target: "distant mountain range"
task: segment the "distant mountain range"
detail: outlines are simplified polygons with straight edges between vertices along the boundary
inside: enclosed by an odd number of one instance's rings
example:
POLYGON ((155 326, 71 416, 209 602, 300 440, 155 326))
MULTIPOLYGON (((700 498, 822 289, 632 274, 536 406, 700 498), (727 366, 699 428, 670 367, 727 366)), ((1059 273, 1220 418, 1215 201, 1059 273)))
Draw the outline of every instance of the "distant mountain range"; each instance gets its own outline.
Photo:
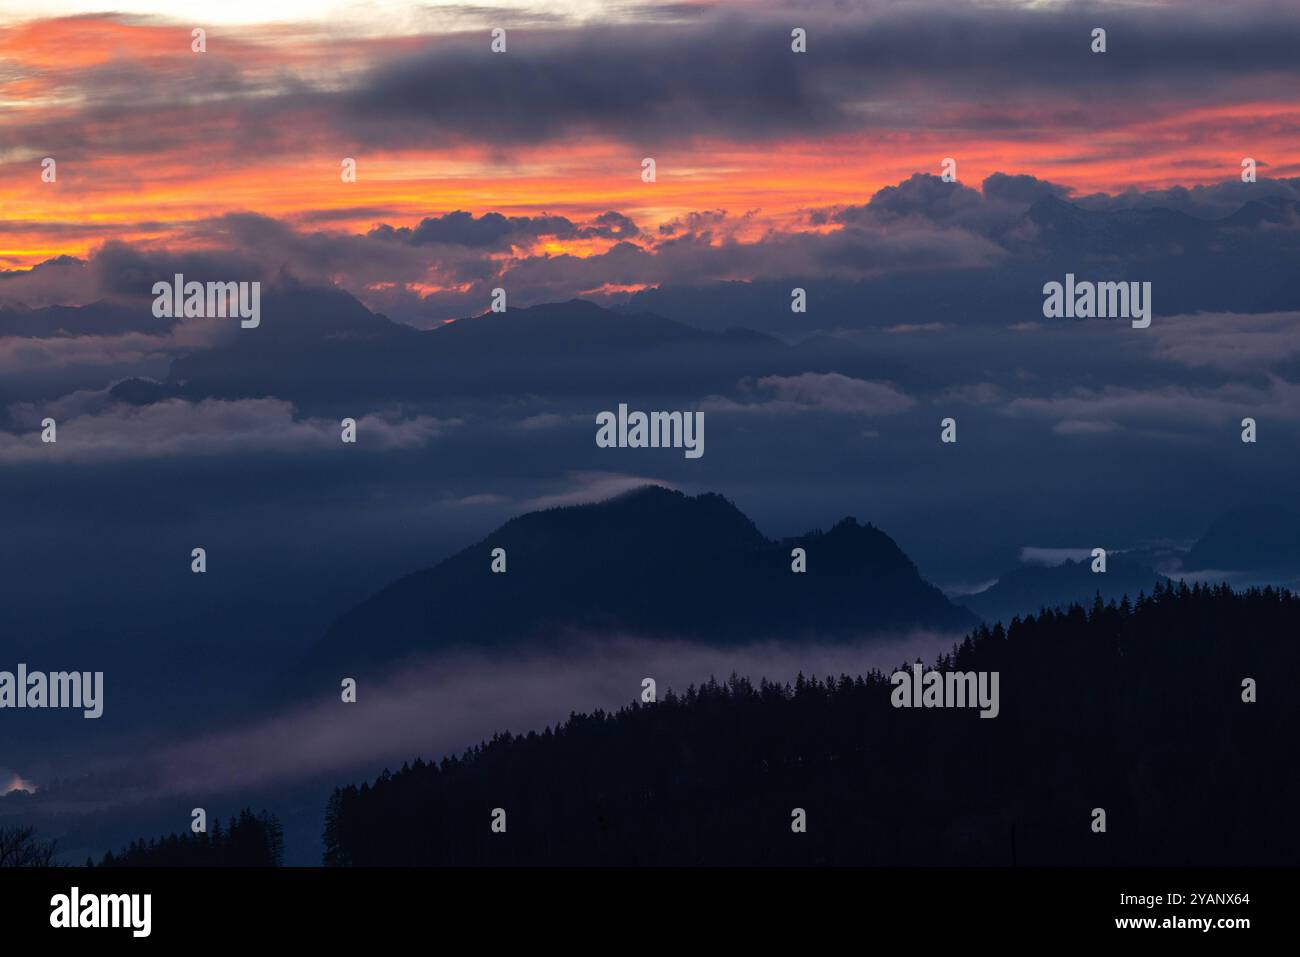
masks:
POLYGON ((179 321, 171 318, 162 319, 153 317, 148 304, 131 305, 101 300, 78 306, 54 305, 34 308, 18 305, 0 306, 0 337, 105 336, 136 332, 158 333, 174 327, 179 321))
POLYGON ((976 618, 922 578, 915 566, 885 532, 847 517, 830 529, 780 541, 767 539, 734 504, 716 494, 693 496, 650 485, 603 502, 533 512, 511 520, 478 543, 434 566, 396 581, 339 619, 310 654, 310 668, 344 669, 343 673, 376 668, 413 656, 449 648, 495 648, 526 643, 532 648, 576 633, 677 638, 730 645, 771 638, 850 638, 923 628, 959 632, 972 627, 976 618), (807 572, 792 572, 792 548, 806 550, 807 572), (505 549, 506 572, 491 571, 492 551, 505 549))
POLYGON ((1055 566, 1024 565, 1002 575, 994 585, 979 593, 961 596, 957 600, 988 622, 1009 622, 1013 617, 1034 614, 1045 608, 1065 607, 1076 603, 1089 608, 1098 594, 1104 602, 1121 600, 1126 595, 1133 601, 1140 594, 1150 594, 1157 583, 1167 584, 1169 580, 1145 563, 1114 555, 1109 557, 1105 574, 1091 572, 1091 561, 1067 561, 1055 566))
MULTIPOLYGON (((1055 566, 1022 566, 1005 573, 984 592, 950 598, 923 579, 915 565, 885 532, 847 517, 828 530, 782 540, 767 539, 734 504, 716 493, 691 496, 657 486, 648 486, 606 501, 528 513, 510 521, 474 545, 436 565, 392 583, 338 619, 309 654, 307 670, 375 671, 414 657, 445 650, 549 646, 568 637, 626 635, 683 639, 726 646, 766 639, 841 639, 928 629, 963 632, 980 621, 1004 623, 1048 609, 1136 598, 1171 580, 1152 566, 1148 553, 1112 554, 1105 573, 1092 573, 1090 561, 1067 561, 1055 566), (791 571, 791 549, 806 549, 807 573, 791 571), (505 549, 506 573, 491 572, 492 552, 505 549)), ((1297 563, 1297 518, 1282 508, 1247 509, 1226 513, 1187 554, 1184 568, 1253 569, 1297 563)))
POLYGON ((1272 572, 1293 575, 1300 573, 1300 513, 1280 504, 1259 504, 1232 509, 1216 519, 1183 558, 1183 567, 1189 571, 1250 571, 1258 573, 1272 572))
POLYGON ((1275 196, 1249 201, 1231 215, 1218 219, 1204 219, 1179 210, 1156 206, 1107 210, 1088 209, 1053 196, 1046 196, 1036 201, 1025 214, 1025 219, 1045 229, 1054 252, 1060 254, 1081 251, 1089 255, 1120 254, 1146 257, 1156 250, 1177 244, 1185 247, 1190 242, 1205 251, 1211 244, 1221 241, 1225 232, 1256 227, 1262 224, 1277 225, 1300 222, 1300 204, 1291 199, 1275 196))
MULTIPOLYGON (((453 401, 516 396, 545 396, 552 401, 614 395, 643 397, 726 394, 740 381, 832 371, 863 379, 925 381, 925 369, 831 337, 813 336, 796 345, 746 327, 743 315, 722 327, 701 328, 646 312, 612 310, 578 298, 468 317, 422 330, 373 312, 346 290, 287 285, 263 293, 260 326, 246 331, 224 319, 191 319, 189 324, 224 324, 224 335, 194 342, 192 350, 173 359, 164 376, 127 376, 112 387, 113 398, 142 406, 174 397, 188 400, 280 397, 307 413, 332 411, 344 396, 352 413, 400 402, 453 401)), ((78 307, 0 308, 0 336, 73 336, 135 333, 161 334, 177 327, 177 320, 152 318, 148 302, 134 304, 100 301, 78 307)))
POLYGON ((532 393, 555 395, 619 392, 645 395, 681 391, 720 391, 746 375, 801 371, 805 360, 787 345, 760 333, 745 330, 707 331, 649 314, 623 315, 578 299, 462 319, 434 329, 418 330, 372 313, 344 291, 302 291, 263 297, 261 326, 255 334, 234 335, 230 343, 175 360, 167 386, 169 393, 192 399, 206 397, 238 398, 271 394, 300 401, 336 398, 342 390, 356 399, 445 397, 532 393))
POLYGON ((1090 561, 1067 561, 1055 566, 1024 565, 1002 574, 992 586, 980 592, 953 598, 988 622, 1001 621, 1075 603, 1088 607, 1099 593, 1104 601, 1149 594, 1156 583, 1168 584, 1171 577, 1216 583, 1229 579, 1237 585, 1248 583, 1290 585, 1300 573, 1300 514, 1285 505, 1274 503, 1233 508, 1216 518, 1202 536, 1186 551, 1138 552, 1110 555, 1106 573, 1092 573, 1090 561), (1166 576, 1154 566, 1177 568, 1166 576))
MULTIPOLYGON (((807 278, 808 313, 791 319, 789 279, 658 285, 639 291, 625 304, 628 311, 647 311, 705 328, 736 324, 735 316, 743 316, 745 326, 782 335, 807 335, 809 330, 936 323, 972 326, 1041 321, 1041 285, 1070 271, 1093 280, 1151 281, 1156 291, 1154 308, 1158 316, 1204 311, 1259 312, 1300 309, 1300 278, 1293 266, 1300 249, 1300 202, 1276 195, 1251 201, 1226 217, 1207 220, 1167 206, 1094 210, 1051 195, 1033 201, 1018 219, 965 227, 1006 252, 996 263, 983 268, 922 267, 898 271, 860 281, 807 278)), ((864 221, 871 222, 871 206, 865 206, 864 221)))

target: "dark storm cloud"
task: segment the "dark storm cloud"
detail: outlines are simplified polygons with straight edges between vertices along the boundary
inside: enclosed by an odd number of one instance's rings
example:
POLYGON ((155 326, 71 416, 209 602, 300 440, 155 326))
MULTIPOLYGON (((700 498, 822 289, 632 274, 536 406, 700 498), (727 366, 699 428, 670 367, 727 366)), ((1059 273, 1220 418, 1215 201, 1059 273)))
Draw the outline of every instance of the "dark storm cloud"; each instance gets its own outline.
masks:
POLYGON ((1252 184, 1236 179, 1214 184, 1151 190, 1129 189, 1117 194, 1098 193, 1074 197, 1070 187, 1025 174, 1009 175, 998 171, 985 178, 978 190, 959 182, 945 182, 936 174, 916 173, 895 186, 886 186, 875 193, 867 203, 809 211, 809 220, 813 225, 884 226, 912 219, 964 229, 996 239, 1019 222, 1034 204, 1049 198, 1065 200, 1083 209, 1102 212, 1158 208, 1172 210, 1205 220, 1224 219, 1247 204, 1278 201, 1300 203, 1300 178, 1276 179, 1262 177, 1252 184))
POLYGON ((612 239, 628 239, 638 236, 640 231, 635 222, 625 215, 612 211, 608 211, 595 218, 591 225, 580 231, 580 236, 584 238, 589 237, 612 239))
POLYGON ((1200 106, 1231 99, 1290 96, 1300 84, 1295 48, 1300 45, 1300 11, 1271 6, 1265 16, 1216 5, 1161 7, 970 8, 925 3, 891 6, 830 21, 816 8, 795 17, 741 22, 722 13, 684 26, 580 29, 516 35, 506 55, 492 55, 479 35, 440 45, 436 50, 385 65, 345 97, 354 126, 382 140, 421 142, 432 136, 500 143, 537 142, 593 130, 637 143, 682 136, 758 139, 893 125, 903 109, 911 124, 943 126, 1023 128, 1027 136, 1047 118, 1096 126, 1147 117, 1155 104, 1197 97, 1200 106), (809 30, 808 54, 790 54, 790 24, 796 20, 809 30), (1108 51, 1103 57, 1090 53, 1090 32, 1098 24, 1108 29, 1108 51), (974 114, 958 107, 975 102, 974 114))
POLYGON ((395 227, 384 224, 373 229, 369 235, 384 239, 400 241, 412 245, 443 244, 490 248, 500 248, 513 240, 532 240, 544 235, 570 239, 577 231, 571 221, 564 217, 507 217, 493 211, 476 218, 471 212, 454 211, 435 218, 424 218, 415 228, 395 227))
POLYGON ((247 247, 240 247, 195 251, 185 251, 148 248, 113 240, 104 244, 90 260, 102 295, 125 297, 151 297, 153 284, 159 281, 171 281, 174 274, 181 273, 189 280, 201 281, 242 279, 251 280, 264 278, 264 264, 255 252, 236 251, 247 247))
MULTIPOLYGON (((32 111, 23 117, 18 140, 61 156, 60 177, 83 157, 89 162, 105 154, 165 155, 175 148, 178 137, 209 145, 213 123, 224 127, 232 148, 263 153, 269 148, 289 147, 296 138, 301 145, 302 131, 284 121, 287 113, 309 110, 323 102, 321 95, 271 61, 258 70, 248 70, 245 56, 144 57, 112 56, 99 63, 73 70, 55 69, 41 62, 29 68, 34 81, 50 84, 62 99, 76 102, 75 108, 32 111)), ((244 160, 233 150, 206 151, 203 162, 210 167, 239 165, 244 160)), ((147 178, 148 169, 123 172, 122 176, 147 178)))
POLYGON ((957 227, 994 238, 1020 220, 1032 204, 1046 197, 1066 197, 1070 191, 1067 187, 1026 175, 991 174, 977 190, 959 182, 945 182, 937 175, 916 173, 896 186, 887 186, 875 193, 867 204, 812 211, 810 218, 814 224, 833 223, 849 226, 884 226, 910 219, 917 219, 944 226, 957 227))
POLYGON ((630 218, 614 211, 603 213, 587 226, 579 226, 564 216, 506 216, 492 211, 477 217, 466 211, 454 211, 437 217, 426 218, 413 228, 391 226, 383 223, 370 231, 369 236, 414 246, 445 245, 499 249, 515 244, 527 244, 544 237, 560 240, 582 238, 626 239, 637 236, 640 231, 630 218))
POLYGON ((495 287, 507 288, 512 306, 590 297, 612 303, 618 289, 644 287, 642 308, 711 327, 740 315, 752 326, 787 328, 789 286, 781 295, 759 288, 763 283, 817 283, 820 308, 804 324, 854 325, 873 314, 885 325, 986 321, 995 316, 1036 316, 1044 269, 1061 273, 1122 255, 1160 285, 1162 306, 1171 311, 1257 312, 1297 308, 1292 273, 1281 267, 1300 247, 1300 178, 1072 198, 1065 186, 1031 176, 998 173, 986 177, 980 189, 919 172, 858 204, 808 210, 809 225, 839 228, 747 235, 735 228, 747 221, 716 209, 689 212, 650 234, 625 214, 610 210, 582 223, 560 216, 454 212, 406 225, 383 224, 365 234, 306 227, 251 213, 233 213, 185 224, 186 249, 108 241, 86 261, 61 257, 27 271, 0 272, 0 304, 86 303, 98 298, 143 300, 156 282, 182 272, 188 280, 260 280, 270 286, 341 286, 384 315, 420 326, 483 312, 495 287), (585 255, 549 252, 538 242, 613 239, 613 244, 585 255), (825 283, 887 283, 841 295, 825 283), (724 302, 703 287, 727 283, 736 296, 724 302), (967 316, 974 301, 984 302, 980 316, 967 316), (1130 215, 1143 209, 1164 211, 1154 215, 1130 215), (768 307, 744 298, 762 296, 768 307), (688 301, 673 301, 682 288, 688 301))
POLYGON ((493 287, 505 285, 515 305, 571 299, 609 286, 709 281, 726 276, 784 276, 856 278, 930 266, 938 257, 954 268, 990 265, 1006 255, 998 245, 960 225, 931 219, 893 224, 845 212, 839 221, 846 228, 828 233, 769 233, 751 242, 716 234, 726 217, 722 210, 691 213, 667 235, 651 239, 625 214, 609 210, 582 224, 560 217, 513 217, 459 213, 423 220, 413 227, 380 226, 366 234, 300 229, 265 215, 235 213, 187 224, 184 234, 201 249, 183 250, 110 241, 86 260, 53 260, 28 271, 0 274, 0 303, 56 301, 83 303, 99 298, 149 298, 154 283, 181 273, 189 280, 258 280, 271 285, 341 285, 385 314, 419 324, 483 312, 493 287), (616 240, 608 249, 585 256, 539 252, 503 259, 491 255, 517 244, 525 247, 543 238, 616 240), (409 286, 430 284, 448 287, 418 295, 409 286))
POLYGON ((34 308, 57 303, 85 303, 97 297, 98 289, 97 279, 84 260, 69 256, 61 256, 38 264, 30 269, 20 270, 0 271, 0 306, 15 305, 34 308))
POLYGON ((1070 192, 1067 187, 1051 183, 1026 174, 1010 175, 998 172, 986 177, 981 186, 984 199, 989 202, 1001 202, 1028 205, 1049 196, 1063 197, 1070 192))
MULTIPOLYGON (((799 11, 698 9, 686 17, 658 10, 643 22, 604 26, 522 26, 509 33, 509 53, 493 54, 482 31, 431 37, 416 55, 406 37, 360 46, 330 37, 344 66, 325 83, 268 44, 200 57, 117 57, 75 71, 33 65, 34 75, 76 108, 28 112, 9 130, 15 141, 74 158, 113 155, 165 155, 181 142, 207 145, 220 129, 223 148, 204 155, 211 168, 236 168, 254 156, 293 153, 328 144, 346 152, 387 147, 445 147, 450 141, 497 145, 550 142, 588 133, 643 146, 700 138, 760 141, 877 129, 994 130, 1028 139, 1051 139, 1061 128, 1102 129, 1152 120, 1184 106, 1264 101, 1290 105, 1300 93, 1300 8, 1277 4, 990 6, 923 2, 850 8, 823 2, 799 11), (790 29, 795 22, 808 30, 808 53, 790 52, 790 29), (1098 25, 1108 29, 1108 53, 1089 52, 1090 31, 1098 25)), ((1205 118, 1207 133, 1220 118, 1205 118)))
POLYGON ((830 233, 770 234, 752 243, 729 240, 714 242, 708 234, 686 234, 648 248, 621 242, 605 253, 581 258, 568 255, 526 258, 510 265, 502 277, 530 289, 543 282, 592 289, 606 283, 634 285, 678 281, 668 277, 692 277, 697 281, 737 275, 776 277, 789 276, 829 276, 858 277, 931 266, 938 256, 955 268, 989 265, 999 260, 1005 253, 990 241, 963 231, 947 229, 936 223, 891 229, 852 228, 830 233))

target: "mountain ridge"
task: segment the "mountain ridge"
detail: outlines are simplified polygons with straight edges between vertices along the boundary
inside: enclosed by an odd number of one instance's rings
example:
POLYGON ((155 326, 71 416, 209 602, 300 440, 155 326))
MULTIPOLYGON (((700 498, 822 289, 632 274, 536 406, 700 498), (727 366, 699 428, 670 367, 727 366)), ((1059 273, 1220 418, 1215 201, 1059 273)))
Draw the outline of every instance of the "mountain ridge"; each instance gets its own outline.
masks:
POLYGON ((308 654, 310 667, 372 670, 431 652, 466 648, 479 650, 550 645, 579 633, 612 633, 730 645, 776 637, 852 638, 924 628, 961 631, 976 623, 972 613, 948 601, 885 532, 848 517, 825 532, 816 530, 794 538, 770 539, 728 499, 713 492, 693 496, 651 484, 597 503, 557 507, 516 516, 476 543, 433 566, 400 577, 340 617, 308 654), (792 548, 806 549, 807 572, 792 572, 792 548), (495 548, 505 549, 505 573, 491 571, 495 548))

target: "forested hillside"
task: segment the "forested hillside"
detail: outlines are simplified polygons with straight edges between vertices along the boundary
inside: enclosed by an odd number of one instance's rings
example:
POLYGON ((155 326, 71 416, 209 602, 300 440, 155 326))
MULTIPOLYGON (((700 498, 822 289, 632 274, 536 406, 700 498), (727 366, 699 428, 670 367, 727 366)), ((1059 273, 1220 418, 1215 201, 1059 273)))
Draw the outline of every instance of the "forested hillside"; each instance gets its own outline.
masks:
POLYGON ((1285 591, 1179 585, 1118 603, 1078 606, 976 631, 935 664, 938 669, 1000 673, 999 716, 982 720, 977 709, 892 707, 889 674, 798 680, 792 687, 734 677, 610 713, 575 714, 559 728, 500 735, 462 755, 434 763, 418 760, 371 783, 337 789, 328 803, 324 860, 335 865, 535 863, 687 864, 692 863, 977 864, 1211 864, 1300 862, 1300 831, 1292 824, 1300 787, 1294 752, 1300 705, 1296 692, 1300 599, 1285 591), (806 811, 806 834, 791 829, 796 807, 806 811), (494 808, 505 811, 505 833, 492 830, 494 808), (1097 832, 1095 809, 1105 810, 1106 830, 1097 832))

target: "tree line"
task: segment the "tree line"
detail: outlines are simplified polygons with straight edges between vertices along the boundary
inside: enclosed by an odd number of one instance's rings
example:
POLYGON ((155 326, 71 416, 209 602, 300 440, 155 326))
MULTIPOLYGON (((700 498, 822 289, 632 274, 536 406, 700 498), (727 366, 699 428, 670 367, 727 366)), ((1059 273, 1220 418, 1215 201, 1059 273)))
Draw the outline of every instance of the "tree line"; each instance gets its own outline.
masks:
POLYGON ((610 712, 576 713, 558 727, 516 735, 506 733, 439 762, 416 760, 371 782, 337 788, 328 801, 323 858, 330 865, 528 864, 1300 864, 1300 829, 1292 824, 1300 780, 1293 757, 1300 699, 1296 692, 1300 599, 1284 589, 1168 584, 1136 599, 1051 610, 974 631, 933 665, 942 671, 999 671, 1002 707, 997 719, 980 719, 977 709, 895 709, 888 673, 797 679, 792 685, 732 677, 610 712), (791 828, 795 808, 805 811, 806 833, 791 828), (496 808, 504 812, 504 833, 491 828, 496 808), (1105 811, 1105 831, 1096 830, 1096 808, 1105 811))
MULTIPOLYGON (((278 867, 283 863, 283 829, 277 817, 264 811, 255 815, 246 807, 230 818, 224 829, 219 819, 215 819, 210 832, 195 833, 191 831, 170 834, 165 837, 134 841, 118 853, 107 852, 99 863, 99 867, 278 867)), ((86 865, 95 866, 89 859, 86 865)))

